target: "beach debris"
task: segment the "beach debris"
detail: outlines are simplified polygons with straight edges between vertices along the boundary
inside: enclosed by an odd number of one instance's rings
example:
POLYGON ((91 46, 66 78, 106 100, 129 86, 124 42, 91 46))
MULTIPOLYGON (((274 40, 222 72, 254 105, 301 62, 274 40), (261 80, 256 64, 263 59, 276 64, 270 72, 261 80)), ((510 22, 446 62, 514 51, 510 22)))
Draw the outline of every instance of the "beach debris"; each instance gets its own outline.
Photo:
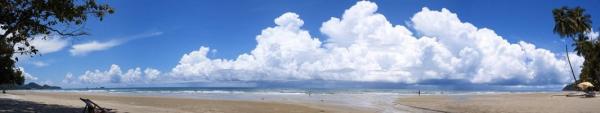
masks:
POLYGON ((585 92, 586 93, 582 96, 587 97, 594 97, 596 96, 595 92, 588 88, 594 87, 594 85, 592 83, 588 82, 583 82, 576 85, 581 89, 581 90, 585 92))
POLYGON ((89 99, 80 98, 80 100, 81 100, 87 105, 84 108, 83 113, 117 113, 111 110, 114 110, 112 109, 104 108, 100 107, 100 106, 89 99))
POLYGON ((587 91, 584 95, 584 97, 589 98, 591 98, 596 97, 596 93, 592 91, 588 92, 587 91))
POLYGON ((583 83, 579 83, 577 86, 582 90, 586 90, 591 87, 595 87, 594 86, 592 83, 588 82, 581 82, 583 83))

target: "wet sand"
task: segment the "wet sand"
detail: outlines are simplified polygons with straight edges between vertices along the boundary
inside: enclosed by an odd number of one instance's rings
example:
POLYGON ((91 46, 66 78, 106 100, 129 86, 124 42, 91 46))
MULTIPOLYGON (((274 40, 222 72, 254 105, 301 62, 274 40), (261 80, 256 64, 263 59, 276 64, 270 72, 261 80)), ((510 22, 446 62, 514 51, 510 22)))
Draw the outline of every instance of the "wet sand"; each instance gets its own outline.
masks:
POLYGON ((593 98, 569 97, 563 96, 567 93, 532 93, 530 94, 496 94, 474 95, 443 95, 421 96, 411 96, 399 98, 395 103, 398 104, 416 108, 442 112, 465 113, 595 113, 600 112, 600 97, 593 98))

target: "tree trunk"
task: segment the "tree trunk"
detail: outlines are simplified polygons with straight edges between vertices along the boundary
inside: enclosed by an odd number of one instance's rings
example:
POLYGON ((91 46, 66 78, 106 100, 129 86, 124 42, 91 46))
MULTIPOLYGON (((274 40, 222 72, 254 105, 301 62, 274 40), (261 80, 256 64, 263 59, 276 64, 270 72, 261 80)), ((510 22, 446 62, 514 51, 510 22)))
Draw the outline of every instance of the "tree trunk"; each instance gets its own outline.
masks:
POLYGON ((568 46, 565 42, 565 47, 567 60, 569 64, 572 74, 572 75, 574 79, 574 83, 578 82, 577 81, 576 76, 575 76, 573 68, 569 57, 568 48, 568 46))

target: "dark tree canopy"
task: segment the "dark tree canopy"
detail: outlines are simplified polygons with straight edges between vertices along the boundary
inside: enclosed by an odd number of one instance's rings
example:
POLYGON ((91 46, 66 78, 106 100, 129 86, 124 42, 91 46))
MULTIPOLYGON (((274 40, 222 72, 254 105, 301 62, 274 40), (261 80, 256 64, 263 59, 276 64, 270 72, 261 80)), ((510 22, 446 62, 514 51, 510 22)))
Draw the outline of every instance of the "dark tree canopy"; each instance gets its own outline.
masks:
POLYGON ((48 36, 69 37, 85 35, 88 34, 82 30, 83 24, 88 18, 88 16, 96 17, 102 20, 105 15, 113 13, 113 9, 106 4, 99 4, 94 0, 0 0, 0 75, 0 84, 22 84, 24 80, 22 73, 15 65, 19 58, 13 56, 14 54, 29 55, 34 55, 38 53, 38 50, 28 42, 36 36, 42 36, 44 40, 48 36))
POLYGON ((591 17, 589 14, 585 14, 585 9, 584 9, 580 7, 570 8, 566 7, 562 7, 560 8, 554 9, 553 12, 555 22, 554 33, 556 33, 560 36, 564 38, 571 38, 574 40, 578 40, 579 37, 584 38, 583 34, 591 29, 591 17))
MULTIPOLYGON (((572 8, 564 7, 553 9, 553 13, 555 22, 554 32, 563 38, 568 38, 572 39, 577 55, 583 56, 585 60, 580 74, 579 80, 575 81, 575 83, 586 82, 590 82, 595 85, 598 86, 600 85, 600 43, 598 38, 588 37, 586 34, 590 32, 592 28, 592 23, 590 15, 585 13, 585 9, 578 7, 572 8)), ((600 87, 596 87, 595 86, 594 90, 600 90, 600 87)))

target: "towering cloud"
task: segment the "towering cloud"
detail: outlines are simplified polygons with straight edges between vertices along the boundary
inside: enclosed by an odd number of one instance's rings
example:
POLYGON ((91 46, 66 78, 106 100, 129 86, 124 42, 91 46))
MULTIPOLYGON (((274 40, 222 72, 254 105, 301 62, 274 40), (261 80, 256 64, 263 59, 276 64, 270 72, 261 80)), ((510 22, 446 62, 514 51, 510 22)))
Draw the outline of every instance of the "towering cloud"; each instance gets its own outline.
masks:
MULTIPOLYGON (((460 21, 458 15, 446 9, 434 10, 425 7, 409 19, 410 26, 394 25, 388 21, 384 15, 376 12, 378 7, 374 2, 361 1, 345 11, 341 17, 334 17, 323 23, 319 31, 327 37, 322 41, 312 35, 306 30, 302 29, 304 22, 298 14, 290 12, 285 13, 274 20, 275 26, 266 28, 256 37, 257 45, 252 51, 240 55, 233 59, 214 59, 207 57, 208 53, 216 50, 202 46, 197 50, 183 55, 178 63, 171 71, 160 76, 160 71, 153 69, 140 70, 140 68, 130 69, 124 74, 117 65, 112 65, 109 71, 88 71, 83 75, 79 77, 79 81, 90 83, 119 83, 127 81, 151 81, 164 76, 170 80, 196 81, 269 81, 310 80, 354 81, 435 84, 448 84, 459 83, 482 84, 521 85, 536 85, 559 84, 571 81, 570 71, 563 54, 555 54, 548 50, 539 48, 532 44, 522 41, 512 44, 489 28, 479 28, 467 22, 460 21)), ((580 67, 583 61, 582 57, 572 57, 574 67, 580 67)), ((68 75, 66 81, 73 81, 73 75, 68 75)), ((576 68, 576 75, 580 69, 576 68)))
MULTIPOLYGON (((378 5, 367 1, 361 1, 345 11, 341 18, 334 17, 323 23, 320 31, 327 36, 325 43, 311 36, 308 31, 301 28, 304 23, 297 14, 288 12, 275 19, 276 26, 264 29, 260 35, 256 36, 257 47, 249 53, 243 54, 232 60, 222 59, 211 59, 207 57, 209 47, 202 47, 198 50, 184 55, 176 66, 172 70, 170 76, 187 80, 207 81, 216 80, 319 80, 364 81, 411 83, 432 83, 429 81, 452 81, 464 83, 485 84, 555 84, 564 83, 571 80, 568 65, 563 56, 544 49, 537 48, 532 44, 522 41, 512 44, 489 28, 479 28, 469 23, 461 21, 456 14, 446 9, 434 10, 424 8, 410 19, 411 26, 394 25, 389 22, 384 15, 377 13, 378 5), (413 28, 417 33, 411 32, 407 27, 413 28), (419 33, 422 37, 415 37, 419 33)), ((581 57, 574 57, 574 67, 580 67, 583 60, 581 57)))

